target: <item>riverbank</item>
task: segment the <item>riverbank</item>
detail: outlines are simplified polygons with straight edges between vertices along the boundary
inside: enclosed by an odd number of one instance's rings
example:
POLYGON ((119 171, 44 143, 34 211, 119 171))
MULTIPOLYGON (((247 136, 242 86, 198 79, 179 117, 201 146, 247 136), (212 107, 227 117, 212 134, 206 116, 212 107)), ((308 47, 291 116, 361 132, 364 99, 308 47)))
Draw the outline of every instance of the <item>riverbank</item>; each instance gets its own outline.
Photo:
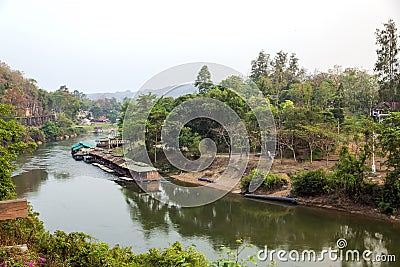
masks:
POLYGON ((299 205, 334 210, 348 213, 361 215, 375 218, 395 222, 400 224, 400 215, 392 216, 387 215, 380 212, 376 207, 368 205, 364 205, 359 203, 355 203, 350 200, 342 199, 337 195, 333 194, 328 196, 310 197, 297 197, 299 205))
MULTIPOLYGON (((99 127, 107 133, 112 130, 116 131, 116 125, 112 124, 99 123, 91 125, 76 125, 72 124, 72 121, 68 121, 67 126, 61 127, 54 123, 50 122, 40 127, 28 126, 27 129, 28 134, 35 143, 39 145, 46 143, 57 141, 69 140, 71 138, 76 138, 82 134, 91 133, 95 133, 95 127, 99 127)), ((65 121, 66 117, 58 116, 61 121, 65 121)), ((65 124, 64 122, 60 124, 65 124)))
MULTIPOLYGON (((357 203, 336 193, 327 195, 308 197, 296 197, 299 205, 318 208, 329 209, 348 213, 361 215, 390 221, 400 223, 400 214, 390 216, 383 213, 375 206, 357 203)), ((292 159, 275 160, 271 168, 271 173, 278 174, 286 176, 299 173, 303 171, 312 170, 320 168, 330 168, 338 161, 334 158, 327 163, 326 161, 315 161, 311 164, 308 162, 296 162, 292 159)), ((194 185, 205 185, 209 183, 197 180, 198 177, 205 177, 211 179, 216 179, 224 170, 229 160, 227 157, 218 157, 208 169, 200 172, 192 173, 182 173, 169 175, 174 179, 194 185)), ((271 193, 268 193, 258 189, 255 193, 261 195, 281 197, 291 197, 291 182, 288 186, 282 190, 271 193)), ((379 170, 375 176, 369 179, 378 184, 383 184, 384 170, 379 170)), ((257 166, 258 158, 255 156, 250 156, 249 163, 245 175, 257 166)), ((239 195, 243 193, 239 183, 231 192, 239 195)))

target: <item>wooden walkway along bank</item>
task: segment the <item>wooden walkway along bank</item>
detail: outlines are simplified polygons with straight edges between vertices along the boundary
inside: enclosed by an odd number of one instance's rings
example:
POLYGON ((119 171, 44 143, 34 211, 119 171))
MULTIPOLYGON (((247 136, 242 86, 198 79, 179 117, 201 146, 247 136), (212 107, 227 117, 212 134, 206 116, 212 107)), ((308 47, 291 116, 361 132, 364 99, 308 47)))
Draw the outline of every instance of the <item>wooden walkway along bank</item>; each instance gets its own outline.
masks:
POLYGON ((26 126, 42 126, 45 122, 50 121, 56 121, 56 115, 54 114, 50 114, 52 115, 38 116, 20 117, 15 117, 15 119, 23 125, 26 126))

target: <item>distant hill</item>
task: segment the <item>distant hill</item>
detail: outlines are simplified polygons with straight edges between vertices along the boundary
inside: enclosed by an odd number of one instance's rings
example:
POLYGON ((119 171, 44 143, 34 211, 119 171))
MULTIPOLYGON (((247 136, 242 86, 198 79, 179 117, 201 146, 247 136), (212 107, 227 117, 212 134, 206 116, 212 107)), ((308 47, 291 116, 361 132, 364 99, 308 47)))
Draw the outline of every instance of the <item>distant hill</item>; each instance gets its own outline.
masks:
POLYGON ((129 90, 127 90, 122 92, 108 93, 93 93, 85 95, 88 96, 86 97, 92 100, 96 100, 100 99, 109 98, 109 99, 114 97, 117 101, 122 102, 122 101, 125 97, 130 98, 132 98, 133 97, 135 93, 129 90))
POLYGON ((159 96, 163 95, 165 97, 172 97, 176 98, 183 95, 190 94, 194 93, 198 89, 192 84, 182 84, 184 85, 173 86, 169 86, 164 88, 151 90, 150 89, 146 89, 142 90, 140 94, 146 94, 150 92, 159 96))
MULTIPOLYGON (((167 97, 171 96, 175 98, 184 95, 194 93, 197 88, 192 84, 185 84, 174 87, 171 86, 159 89, 149 90, 151 89, 145 89, 140 92, 140 94, 146 94, 151 93, 159 96, 163 95, 167 97)), ((102 99, 107 98, 116 98, 117 101, 122 102, 125 97, 130 98, 134 97, 138 93, 127 90, 123 92, 107 93, 97 93, 87 94, 87 98, 94 100, 102 99)))

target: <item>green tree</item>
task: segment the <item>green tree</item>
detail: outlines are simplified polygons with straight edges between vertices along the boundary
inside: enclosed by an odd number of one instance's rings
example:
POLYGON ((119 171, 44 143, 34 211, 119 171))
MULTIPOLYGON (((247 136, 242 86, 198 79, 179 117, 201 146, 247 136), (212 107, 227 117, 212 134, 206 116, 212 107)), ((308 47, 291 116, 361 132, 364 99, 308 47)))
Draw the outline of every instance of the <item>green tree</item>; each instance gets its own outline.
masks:
POLYGON ((66 87, 67 86, 61 86, 57 91, 50 93, 49 97, 50 99, 51 105, 49 108, 51 107, 55 112, 61 113, 65 113, 66 116, 71 119, 74 119, 76 115, 80 108, 80 102, 81 104, 80 98, 75 97, 74 95, 70 93, 66 87))
POLYGON ((296 129, 292 129, 284 130, 282 129, 277 131, 278 141, 281 148, 281 154, 280 152, 281 158, 281 163, 282 161, 283 151, 282 153, 283 147, 285 147, 292 151, 294 161, 296 162, 297 161, 296 156, 296 149, 299 144, 298 132, 296 129))
POLYGON ((400 149, 399 151, 400 143, 400 113, 392 113, 390 117, 385 120, 385 124, 382 132, 379 137, 379 144, 383 152, 387 159, 384 163, 387 165, 387 169, 386 178, 383 190, 381 202, 379 204, 380 208, 384 211, 393 214, 397 214, 400 203, 400 149))
POLYGON ((194 86, 198 88, 199 89, 199 93, 205 93, 212 85, 211 74, 209 70, 207 65, 204 65, 200 70, 195 81, 194 86))
POLYGON ((118 127, 118 130, 121 134, 123 130, 124 119, 128 108, 132 100, 125 98, 123 101, 122 105, 121 105, 119 114, 117 119, 116 119, 118 127))
POLYGON ((11 199, 15 197, 15 188, 11 178, 12 171, 14 167, 11 162, 17 158, 21 154, 28 149, 35 147, 35 143, 29 142, 24 138, 25 134, 25 128, 15 120, 6 120, 2 118, 12 115, 13 110, 12 106, 0 104, 0 142, 3 144, 0 147, 0 200, 11 199))
POLYGON ((298 136, 308 144, 308 146, 310 153, 310 162, 312 165, 313 159, 313 153, 316 148, 318 148, 323 135, 322 129, 317 125, 307 125, 305 126, 301 126, 299 131, 298 132, 298 136))
POLYGON ((370 75, 365 71, 359 70, 355 68, 348 68, 342 73, 342 77, 340 79, 340 85, 339 89, 344 91, 340 92, 341 91, 337 92, 337 100, 345 101, 343 102, 349 112, 353 114, 369 114, 371 110, 377 102, 378 91, 378 87, 374 76, 370 75))
POLYGON ((263 50, 261 50, 256 60, 252 60, 251 63, 251 70, 250 77, 253 81, 257 83, 262 76, 266 76, 265 77, 269 76, 270 66, 270 55, 265 53, 263 50))
POLYGON ((336 180, 338 184, 338 188, 343 189, 348 196, 353 199, 358 200, 361 196, 364 183, 365 173, 367 170, 367 166, 365 165, 365 161, 367 157, 365 153, 360 154, 358 157, 354 154, 350 152, 347 146, 343 146, 339 153, 339 162, 335 164, 334 168, 335 172, 334 175, 336 180))
POLYGON ((378 74, 380 86, 380 96, 382 101, 399 101, 399 93, 397 88, 399 85, 399 72, 400 74, 398 55, 400 49, 397 42, 399 37, 397 33, 397 29, 394 21, 391 19, 386 23, 384 23, 384 29, 376 29, 375 36, 376 34, 376 45, 378 45, 378 49, 376 50, 377 56, 377 60, 375 64, 375 70, 378 74))
POLYGON ((282 90, 283 90, 287 89, 288 85, 288 79, 287 64, 288 62, 287 53, 283 52, 284 51, 279 51, 276 55, 272 63, 273 69, 271 76, 273 87, 275 90, 275 106, 279 106, 279 102, 282 90))
POLYGON ((155 103, 151 110, 146 122, 146 142, 148 150, 150 150, 152 146, 153 148, 154 146, 154 164, 157 160, 157 146, 161 140, 161 130, 168 113, 161 103, 163 102, 163 98, 161 98, 155 103))
POLYGON ((199 144, 200 144, 201 139, 200 135, 196 132, 193 132, 191 128, 189 127, 184 127, 183 126, 179 135, 179 145, 181 150, 183 151, 186 149, 182 149, 183 147, 187 148, 189 153, 191 153, 194 157, 200 156, 199 144))
POLYGON ((321 137, 318 143, 320 149, 324 152, 326 161, 326 166, 328 166, 329 158, 329 154, 336 142, 338 138, 337 133, 335 133, 334 125, 331 123, 326 123, 319 125, 321 134, 321 137))
POLYGON ((44 133, 46 137, 47 140, 53 140, 53 139, 61 134, 59 127, 53 122, 51 121, 47 121, 42 127, 41 129, 44 133))
POLYGON ((400 175, 400 149, 399 151, 400 145, 400 112, 393 112, 389 118, 385 120, 385 125, 382 132, 380 136, 380 144, 382 148, 382 152, 388 157, 386 163, 388 167, 389 174, 398 172, 398 174, 394 175, 393 178, 400 178, 399 173, 400 175))
POLYGON ((300 82, 301 75, 304 74, 304 69, 300 69, 298 62, 299 62, 299 59, 297 58, 295 53, 292 53, 290 56, 287 70, 288 72, 288 79, 289 85, 291 84, 300 82))
POLYGON ((104 115, 103 110, 98 104, 96 104, 92 106, 89 111, 92 112, 93 117, 96 118, 100 117, 100 116, 104 115))
POLYGON ((291 100, 292 101, 298 106, 310 108, 311 106, 311 99, 313 91, 313 89, 310 83, 306 82, 307 83, 294 83, 289 86, 289 90, 283 91, 285 92, 281 95, 287 100, 291 100))

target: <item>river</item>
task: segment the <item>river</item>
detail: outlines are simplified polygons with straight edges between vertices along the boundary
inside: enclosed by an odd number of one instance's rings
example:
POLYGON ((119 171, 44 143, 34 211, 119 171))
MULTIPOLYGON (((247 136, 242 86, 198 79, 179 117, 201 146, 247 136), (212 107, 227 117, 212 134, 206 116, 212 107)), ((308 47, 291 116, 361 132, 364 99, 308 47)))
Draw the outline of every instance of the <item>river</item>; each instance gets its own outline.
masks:
POLYGON ((332 261, 327 256, 323 262, 291 261, 287 262, 277 261, 277 266, 400 266, 400 225, 382 220, 330 210, 268 203, 246 199, 238 195, 230 194, 219 200, 208 205, 195 208, 185 208, 169 207, 153 199, 133 185, 121 186, 112 180, 116 177, 90 164, 72 159, 69 148, 80 140, 94 144, 95 135, 87 135, 82 137, 42 145, 31 154, 21 156, 16 163, 18 167, 13 176, 18 195, 28 199, 48 230, 52 232, 58 229, 68 232, 75 231, 82 231, 112 245, 119 244, 132 247, 134 253, 142 253, 152 248, 165 248, 178 240, 185 246, 196 245, 195 249, 199 250, 212 260, 217 258, 220 245, 234 248, 236 239, 243 239, 255 246, 244 251, 242 255, 253 254, 264 248, 289 251, 296 250, 300 252, 311 249, 319 253, 325 249, 337 249, 336 244, 338 239, 345 238, 348 246, 344 249, 362 251, 369 250, 379 253, 395 255, 397 262, 387 263, 358 262, 343 260, 332 261))

